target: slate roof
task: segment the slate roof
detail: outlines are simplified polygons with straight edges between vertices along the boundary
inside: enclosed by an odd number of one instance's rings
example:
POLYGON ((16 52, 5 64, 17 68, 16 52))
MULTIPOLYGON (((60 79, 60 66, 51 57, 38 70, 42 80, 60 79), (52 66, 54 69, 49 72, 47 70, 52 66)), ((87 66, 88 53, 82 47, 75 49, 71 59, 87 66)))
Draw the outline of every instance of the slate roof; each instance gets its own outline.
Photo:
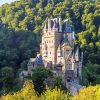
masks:
POLYGON ((41 64, 39 65, 43 64, 43 60, 41 55, 39 53, 34 60, 33 64, 34 62, 34 65, 38 65, 41 64))
POLYGON ((71 24, 70 26, 70 21, 68 19, 64 21, 64 27, 65 25, 64 32, 68 33, 72 33, 73 31, 71 24))
POLYGON ((37 58, 30 58, 29 63, 28 61, 28 66, 35 65, 43 65, 43 60, 41 55, 39 54, 35 57, 37 58))
POLYGON ((65 33, 64 35, 63 40, 61 43, 62 47, 63 46, 69 45, 68 37, 65 33))
POLYGON ((77 90, 79 90, 83 87, 77 83, 76 83, 72 81, 73 82, 70 82, 71 85, 77 88, 77 90))

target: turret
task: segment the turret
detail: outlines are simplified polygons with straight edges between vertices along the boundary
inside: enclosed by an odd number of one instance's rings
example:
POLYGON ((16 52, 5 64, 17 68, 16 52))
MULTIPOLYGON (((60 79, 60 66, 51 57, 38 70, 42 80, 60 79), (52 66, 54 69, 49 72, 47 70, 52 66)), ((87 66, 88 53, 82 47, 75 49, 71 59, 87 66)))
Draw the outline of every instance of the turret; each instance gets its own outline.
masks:
POLYGON ((44 32, 48 30, 47 24, 45 24, 44 28, 44 32))
POLYGON ((51 30, 51 21, 52 20, 48 19, 48 30, 51 30))
POLYGON ((71 63, 72 61, 72 70, 74 70, 75 63, 75 59, 74 50, 72 53, 71 63))
POLYGON ((59 32, 62 32, 62 24, 60 16, 59 19, 59 32))
POLYGON ((69 43, 67 34, 64 34, 63 37, 63 45, 71 45, 69 43))
POLYGON ((47 50, 47 46, 45 42, 44 53, 44 55, 42 56, 47 57, 47 52, 48 54, 47 50))
POLYGON ((79 61, 79 55, 80 57, 79 52, 79 47, 76 48, 75 56, 75 60, 78 61, 79 61))
POLYGON ((57 22, 53 21, 53 31, 57 31, 56 23, 57 22))
POLYGON ((59 45, 57 53, 58 57, 61 57, 61 49, 60 45, 59 45))
POLYGON ((64 21, 64 24, 65 28, 64 32, 68 33, 72 33, 70 22, 68 19, 64 21))

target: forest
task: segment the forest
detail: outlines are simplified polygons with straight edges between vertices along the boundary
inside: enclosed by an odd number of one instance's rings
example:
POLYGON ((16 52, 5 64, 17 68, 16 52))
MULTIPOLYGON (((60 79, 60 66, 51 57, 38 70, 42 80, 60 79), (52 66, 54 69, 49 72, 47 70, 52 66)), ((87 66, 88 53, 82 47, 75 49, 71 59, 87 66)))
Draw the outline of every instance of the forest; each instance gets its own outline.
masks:
POLYGON ((37 52, 39 52, 39 45, 41 41, 42 30, 43 30, 44 25, 48 18, 61 17, 63 23, 65 19, 69 19, 71 22, 73 26, 75 31, 76 37, 75 45, 79 45, 82 50, 84 54, 83 67, 83 77, 81 81, 81 84, 86 85, 92 84, 92 85, 96 84, 100 84, 100 33, 100 0, 20 0, 9 4, 5 4, 0 7, 0 71, 0 85, 2 85, 4 73, 1 73, 3 70, 6 74, 8 68, 12 74, 13 71, 14 75, 15 79, 15 83, 17 81, 18 73, 19 72, 23 69, 27 69, 27 63, 30 57, 35 57, 37 52), (3 68, 6 67, 7 69, 3 68))

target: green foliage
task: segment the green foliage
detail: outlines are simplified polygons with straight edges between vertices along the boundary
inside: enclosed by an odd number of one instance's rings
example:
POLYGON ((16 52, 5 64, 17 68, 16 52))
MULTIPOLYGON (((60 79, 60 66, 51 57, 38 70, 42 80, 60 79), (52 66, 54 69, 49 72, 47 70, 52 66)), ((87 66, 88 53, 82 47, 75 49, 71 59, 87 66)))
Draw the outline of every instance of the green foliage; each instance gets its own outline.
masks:
MULTIPOLYGON (((69 18, 71 20, 75 30, 78 34, 78 38, 77 42, 84 51, 84 55, 87 55, 85 56, 84 57, 84 63, 85 65, 88 61, 88 60, 94 63, 100 64, 99 62, 100 58, 98 55, 100 53, 99 46, 99 42, 100 38, 99 34, 100 32, 98 31, 99 29, 100 21, 100 7, 98 4, 99 0, 91 1, 93 0, 36 0, 20 0, 11 4, 10 5, 6 4, 1 7, 0 8, 0 24, 2 21, 2 25, 9 27, 7 28, 12 28, 17 31, 22 30, 20 35, 24 33, 24 36, 26 32, 24 31, 27 31, 27 33, 32 35, 32 39, 33 38, 37 39, 33 41, 32 45, 35 50, 29 49, 28 54, 25 56, 27 57, 26 60, 33 54, 33 55, 36 54, 37 50, 39 50, 39 45, 35 46, 34 47, 35 43, 38 44, 40 43, 41 34, 44 24, 46 21, 48 17, 56 17, 60 15, 63 20, 64 20, 67 18, 69 18), (95 58, 97 57, 97 59, 95 62, 95 58), (91 53, 93 54, 91 58, 91 53), (30 31, 32 32, 29 32, 30 31), (96 52, 97 51, 99 52, 96 52)), ((2 62, 5 63, 7 66, 8 64, 6 60, 2 62)), ((27 39, 31 41, 31 36, 27 39)), ((30 48, 29 44, 26 48, 30 48)), ((3 44, 6 41, 2 40, 3 44)), ((21 42, 21 44, 26 44, 22 42, 21 42)), ((23 59, 22 59, 21 62, 25 60, 23 59)), ((14 60, 14 65, 16 65, 15 62, 14 60)), ((9 31, 5 33, 10 33, 9 31)), ((23 58, 22 54, 21 57, 23 58)), ((23 39, 26 40, 26 38, 23 39)), ((20 62, 19 65, 21 64, 20 62)), ((1 27, 1 23, 0 25, 1 27)), ((18 56, 19 58, 19 55, 18 56)))
POLYGON ((61 88, 62 90, 63 86, 63 81, 61 77, 60 76, 54 77, 52 84, 53 82, 52 86, 53 84, 53 87, 61 88))
POLYGON ((76 94, 73 98, 73 100, 99 100, 100 98, 100 85, 95 85, 97 86, 91 86, 82 88, 79 92, 79 93, 76 94))
POLYGON ((80 90, 79 93, 72 97, 70 95, 68 92, 65 92, 61 90, 56 88, 52 89, 51 89, 47 87, 45 92, 42 94, 40 95, 42 96, 37 96, 36 91, 35 93, 34 87, 31 81, 26 81, 25 84, 24 84, 22 89, 17 92, 6 94, 8 95, 3 95, 0 99, 1 100, 30 100, 28 99, 33 100, 99 100, 100 98, 100 85, 94 86, 85 87, 80 90))
POLYGON ((67 93, 62 90, 58 88, 54 88, 54 89, 47 88, 45 92, 42 94, 40 99, 43 100, 71 100, 70 94, 67 92, 67 93))
POLYGON ((9 67, 5 67, 1 69, 1 73, 3 85, 6 86, 11 85, 9 84, 13 83, 14 79, 14 72, 13 68, 9 67))
POLYGON ((14 78, 14 69, 11 67, 3 67, 0 72, 1 72, 0 79, 0 87, 1 85, 0 90, 0 95, 4 93, 6 93, 10 91, 13 87, 14 81, 15 83, 14 78))
POLYGON ((81 47, 83 51, 84 55, 84 65, 85 65, 89 62, 91 62, 95 64, 100 64, 100 15, 100 6, 99 4, 100 0, 20 0, 16 2, 14 2, 11 4, 4 4, 4 5, 0 7, 0 68, 6 66, 11 66, 15 68, 16 69, 21 66, 21 67, 26 66, 26 63, 29 58, 36 55, 36 52, 39 51, 39 44, 41 40, 41 35, 44 25, 48 18, 57 17, 60 15, 63 21, 62 21, 63 23, 65 19, 69 18, 71 21, 77 34, 77 39, 75 43, 81 47))
POLYGON ((83 68, 83 73, 82 71, 83 79, 83 85, 88 85, 92 84, 92 85, 96 84, 100 84, 100 70, 99 72, 100 68, 100 65, 89 63, 87 63, 83 68))
POLYGON ((5 96, 3 96, 2 95, 1 100, 17 100, 15 99, 20 100, 28 100, 30 97, 30 100, 38 100, 38 98, 35 92, 34 87, 31 81, 29 82, 25 82, 25 84, 24 84, 22 89, 19 91, 15 93, 9 94, 5 96))
POLYGON ((56 88, 54 89, 46 88, 46 91, 42 94, 40 94, 42 95, 38 97, 34 89, 34 87, 31 81, 26 81, 24 85, 23 86, 23 87, 20 91, 13 93, 10 94, 10 93, 1 97, 0 100, 29 100, 27 99, 34 100, 70 100, 70 96, 69 93, 65 93, 65 92, 61 90, 56 88))
POLYGON ((27 64, 28 60, 31 56, 35 56, 33 52, 37 52, 38 50, 38 46, 37 48, 33 48, 39 45, 35 45, 37 44, 37 41, 35 39, 35 35, 32 34, 32 32, 26 31, 21 31, 23 30, 17 31, 12 30, 14 29, 8 29, 5 27, 6 28, 2 28, 2 30, 0 32, 0 42, 1 40, 0 45, 0 67, 8 66, 12 66, 15 70, 16 68, 17 70, 18 66, 24 66, 24 68, 27 64))
POLYGON ((47 69, 40 67, 41 68, 37 68, 33 69, 32 74, 32 79, 34 86, 35 90, 40 94, 42 93, 45 88, 46 83, 45 85, 44 81, 53 74, 51 72, 51 71, 47 69))

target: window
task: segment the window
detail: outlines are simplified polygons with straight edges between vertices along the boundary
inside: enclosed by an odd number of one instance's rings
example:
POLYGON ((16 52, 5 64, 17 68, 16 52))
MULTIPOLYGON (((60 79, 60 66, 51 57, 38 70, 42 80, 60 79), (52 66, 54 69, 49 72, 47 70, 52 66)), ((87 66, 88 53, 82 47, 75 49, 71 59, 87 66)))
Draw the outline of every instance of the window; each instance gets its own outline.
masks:
POLYGON ((68 52, 70 50, 67 49, 66 51, 68 52))

